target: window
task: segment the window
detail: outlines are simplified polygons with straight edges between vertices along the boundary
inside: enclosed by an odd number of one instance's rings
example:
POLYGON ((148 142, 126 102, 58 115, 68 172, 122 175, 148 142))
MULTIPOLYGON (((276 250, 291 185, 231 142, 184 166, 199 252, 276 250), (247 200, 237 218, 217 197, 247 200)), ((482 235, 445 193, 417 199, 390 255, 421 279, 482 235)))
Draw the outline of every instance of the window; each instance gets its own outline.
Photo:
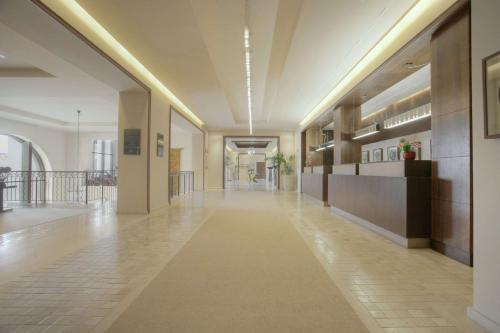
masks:
POLYGON ((96 171, 114 171, 116 167, 116 140, 94 140, 93 147, 93 169, 96 171))

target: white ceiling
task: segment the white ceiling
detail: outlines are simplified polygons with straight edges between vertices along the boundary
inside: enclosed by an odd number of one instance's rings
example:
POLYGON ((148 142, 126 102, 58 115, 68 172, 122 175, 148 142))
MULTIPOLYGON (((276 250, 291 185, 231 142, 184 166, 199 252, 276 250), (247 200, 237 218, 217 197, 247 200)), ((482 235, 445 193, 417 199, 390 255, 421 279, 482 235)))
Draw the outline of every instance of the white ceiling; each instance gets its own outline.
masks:
MULTIPOLYGON (((417 0, 249 0, 248 18, 251 34, 253 79, 254 129, 274 129, 295 128, 304 117, 383 36, 417 0)), ((79 0, 77 1, 183 101, 194 112, 206 123, 208 128, 246 128, 248 118, 246 105, 243 44, 243 29, 245 22, 245 0, 79 0)))
POLYGON ((0 111, 2 115, 11 118, 28 117, 31 113, 35 119, 44 119, 56 125, 75 123, 77 117, 76 110, 81 110, 81 122, 86 123, 103 123, 109 125, 116 125, 117 119, 117 103, 118 93, 113 89, 107 86, 70 64, 59 58, 0 23, 1 54, 6 57, 0 60, 0 111), (13 70, 34 72, 38 69, 49 74, 45 76, 36 75, 18 76, 13 70), (13 71, 12 77, 8 74, 13 71))

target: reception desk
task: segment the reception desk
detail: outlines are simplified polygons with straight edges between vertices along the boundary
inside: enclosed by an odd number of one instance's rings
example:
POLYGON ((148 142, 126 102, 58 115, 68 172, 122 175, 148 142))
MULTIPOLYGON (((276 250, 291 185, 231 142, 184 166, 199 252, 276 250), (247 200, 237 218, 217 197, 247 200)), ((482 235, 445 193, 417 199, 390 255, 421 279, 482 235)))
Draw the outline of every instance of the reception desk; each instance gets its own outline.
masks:
POLYGON ((328 176, 328 201, 334 212, 362 225, 406 247, 429 247, 431 224, 431 161, 395 161, 364 164, 360 164, 356 174, 336 173, 334 168, 333 174, 328 176))
POLYGON ((316 166, 314 167, 305 167, 301 179, 301 185, 302 193, 322 202, 324 205, 328 205, 328 176, 331 172, 331 166, 316 166))

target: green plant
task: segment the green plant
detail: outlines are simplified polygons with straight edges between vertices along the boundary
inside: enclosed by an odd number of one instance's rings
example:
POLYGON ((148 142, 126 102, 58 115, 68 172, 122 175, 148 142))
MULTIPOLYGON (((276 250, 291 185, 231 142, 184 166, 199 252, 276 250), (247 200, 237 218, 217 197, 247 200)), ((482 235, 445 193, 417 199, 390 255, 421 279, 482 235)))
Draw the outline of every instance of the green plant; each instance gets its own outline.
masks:
POLYGON ((404 138, 403 138, 400 140, 399 147, 403 152, 408 152, 412 151, 412 144, 404 138))
POLYGON ((293 174, 294 170, 294 164, 295 156, 293 155, 286 157, 286 155, 281 152, 278 152, 275 156, 268 158, 268 159, 273 161, 273 165, 282 173, 286 175, 290 175, 293 174))
POLYGON ((402 138, 398 146, 401 151, 406 152, 415 151, 421 148, 421 142, 417 141, 413 142, 410 143, 409 141, 404 138, 402 138))

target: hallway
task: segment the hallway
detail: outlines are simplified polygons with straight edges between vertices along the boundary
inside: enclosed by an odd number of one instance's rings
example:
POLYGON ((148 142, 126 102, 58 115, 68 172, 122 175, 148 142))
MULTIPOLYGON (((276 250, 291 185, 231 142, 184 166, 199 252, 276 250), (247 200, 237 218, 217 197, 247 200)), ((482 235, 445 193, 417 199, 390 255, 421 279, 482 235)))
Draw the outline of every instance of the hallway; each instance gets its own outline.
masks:
POLYGON ((327 332, 334 326, 338 332, 362 332, 365 326, 372 332, 481 332, 466 316, 465 308, 472 302, 472 269, 428 249, 418 250, 405 249, 355 225, 334 217, 329 210, 292 193, 230 191, 200 194, 176 201, 172 207, 147 218, 139 216, 114 216, 110 214, 71 217, 0 236, 0 332, 86 332, 90 331, 133 332, 187 332, 304 331, 327 332))

